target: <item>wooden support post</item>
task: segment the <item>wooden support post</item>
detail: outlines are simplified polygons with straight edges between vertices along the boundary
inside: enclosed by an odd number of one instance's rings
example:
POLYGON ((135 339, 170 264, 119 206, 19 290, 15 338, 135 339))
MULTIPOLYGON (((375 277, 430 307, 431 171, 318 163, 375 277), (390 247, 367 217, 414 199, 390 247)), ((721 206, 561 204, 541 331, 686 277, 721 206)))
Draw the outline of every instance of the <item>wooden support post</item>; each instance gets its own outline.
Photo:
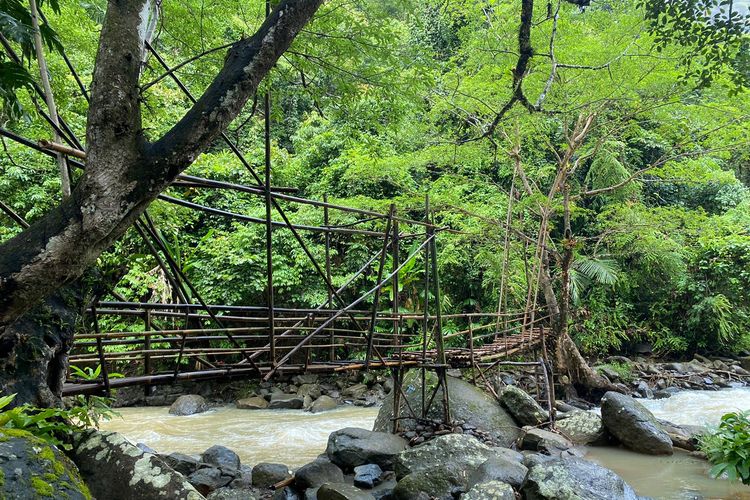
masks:
MULTIPOLYGON (((183 330, 181 338, 179 353, 177 357, 175 367, 173 373, 173 379, 176 380, 178 375, 180 371, 180 366, 183 356, 185 348, 187 336, 186 332, 183 330)), ((190 327, 190 308, 185 309, 185 330, 188 330, 190 327)))
MULTIPOLYGON (((323 200, 325 204, 323 208, 324 212, 324 227, 326 228, 325 237, 325 268, 327 281, 332 282, 331 263, 330 246, 331 248, 331 234, 329 230, 330 220, 327 194, 324 194, 323 200)), ((335 324, 332 323, 329 333, 329 343, 331 346, 329 352, 329 362, 335 362, 335 324)), ((328 299, 327 304, 331 304, 333 300, 332 290, 328 287, 327 291, 328 299)))
MULTIPOLYGON (((378 287, 375 291, 370 322, 367 342, 367 346, 365 362, 365 370, 369 369, 369 366, 372 354, 374 334, 378 310, 382 287, 378 287)), ((386 224, 386 229, 384 236, 383 245, 379 263, 377 278, 376 282, 381 283, 383 276, 388 245, 389 243, 390 229, 392 224, 395 205, 391 204, 389 215, 386 224)))
MULTIPOLYGON (((144 341, 144 349, 146 352, 144 355, 144 376, 148 376, 152 374, 151 357, 149 352, 151 349, 151 335, 146 335, 144 341)), ((144 311, 144 319, 145 331, 148 332, 152 330, 151 312, 150 308, 144 311)), ((144 396, 146 397, 151 396, 152 390, 151 392, 152 386, 148 383, 144 385, 144 396)))
MULTIPOLYGON (((276 345, 274 315, 274 288, 273 273, 272 250, 272 238, 273 226, 271 218, 272 211, 271 168, 271 111, 270 88, 264 93, 264 120, 265 184, 264 188, 265 192, 266 243, 267 298, 269 339, 270 348, 269 355, 272 366, 276 361, 276 345)), ((271 10, 270 0, 266 0, 265 5, 265 12, 267 18, 270 14, 271 10)))
POLYGON ((111 397, 110 383, 107 363, 103 348, 102 339, 100 335, 100 330, 98 321, 98 317, 95 305, 92 305, 91 310, 93 318, 94 328, 97 335, 96 341, 98 354, 100 365, 100 371, 103 381, 106 396, 111 397))
POLYGON ((436 239, 434 236, 430 241, 431 250, 430 253, 432 265, 432 270, 434 286, 434 293, 436 305, 436 325, 435 340, 437 355, 436 361, 438 366, 436 370, 439 379, 439 383, 443 386, 443 419, 445 424, 451 424, 449 396, 446 375, 446 360, 442 327, 442 310, 440 284, 437 257, 437 252, 436 239))
MULTIPOLYGON (((424 253, 424 296, 422 354, 421 360, 423 365, 426 361, 426 352, 428 344, 429 326, 429 313, 430 263, 430 245, 427 245, 424 253)), ((426 418, 426 368, 422 365, 421 370, 421 398, 422 418, 426 418)), ((425 194, 425 220, 427 224, 425 228, 425 242, 432 236, 432 230, 430 226, 430 219, 429 215, 430 209, 429 194, 425 194)))
POLYGON ((472 371, 472 384, 476 385, 475 361, 474 352, 474 346, 473 325, 472 318, 469 318, 469 342, 470 360, 470 364, 472 371))
MULTIPOLYGON (((393 220, 393 237, 391 249, 392 253, 392 271, 398 268, 400 263, 399 258, 400 245, 399 232, 399 224, 398 220, 393 220)), ((392 282, 393 291, 392 310, 392 315, 397 315, 399 314, 400 305, 399 288, 399 273, 395 273, 392 282)), ((394 336, 393 343, 395 347, 400 344, 400 322, 397 316, 396 317, 396 321, 393 322, 393 330, 394 336)), ((392 212, 395 218, 396 213, 395 204, 392 212)))
POLYGON ((401 400, 400 400, 402 388, 403 374, 401 367, 395 367, 392 369, 393 385, 393 420, 392 433, 397 434, 399 430, 401 400))

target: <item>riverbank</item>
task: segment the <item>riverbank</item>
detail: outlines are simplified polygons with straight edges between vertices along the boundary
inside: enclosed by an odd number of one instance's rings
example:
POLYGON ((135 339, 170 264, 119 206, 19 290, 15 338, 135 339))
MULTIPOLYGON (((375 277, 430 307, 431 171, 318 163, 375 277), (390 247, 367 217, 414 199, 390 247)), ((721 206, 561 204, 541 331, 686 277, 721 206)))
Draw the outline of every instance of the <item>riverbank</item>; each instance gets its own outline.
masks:
MULTIPOLYGON (((245 464, 269 462, 284 463, 291 471, 314 460, 327 448, 329 432, 344 427, 357 427, 370 430, 378 412, 376 408, 353 407, 349 405, 330 412, 315 414, 292 410, 239 410, 226 407, 187 417, 169 416, 167 408, 133 408, 124 410, 125 420, 106 424, 105 428, 119 431, 134 441, 142 441, 163 453, 179 451, 197 456, 213 444, 224 444, 235 450, 245 464), (152 439, 152 434, 145 428, 162 429, 171 434, 171 440, 152 439)), ((637 494, 666 499, 691 498, 750 498, 750 488, 722 480, 709 479, 707 462, 677 450, 673 456, 652 456, 634 453, 619 447, 574 447, 567 453, 572 457, 580 455, 617 473, 631 485, 637 494)), ((750 407, 750 389, 731 389, 718 392, 698 391, 682 391, 668 399, 641 401, 658 416, 679 424, 716 423, 722 414, 740 407, 750 407)), ((523 451, 528 456, 537 456, 533 451, 523 451)))

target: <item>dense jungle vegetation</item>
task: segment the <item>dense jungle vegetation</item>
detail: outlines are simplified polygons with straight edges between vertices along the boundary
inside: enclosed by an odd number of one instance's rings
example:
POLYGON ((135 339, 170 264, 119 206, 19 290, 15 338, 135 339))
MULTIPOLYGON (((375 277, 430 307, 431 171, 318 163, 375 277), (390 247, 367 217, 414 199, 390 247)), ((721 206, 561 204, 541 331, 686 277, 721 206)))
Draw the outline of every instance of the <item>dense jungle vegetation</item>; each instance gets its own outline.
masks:
MULTIPOLYGON (((681 36, 665 36, 665 29, 681 30, 680 17, 649 16, 657 1, 605 0, 579 5, 563 1, 535 2, 526 41, 518 34, 522 2, 487 0, 332 0, 324 4, 260 86, 272 94, 272 185, 297 188, 300 196, 385 212, 393 202, 401 215, 423 219, 426 193, 438 224, 458 230, 437 239, 444 312, 496 310, 501 281, 506 283, 508 310, 525 307, 537 241, 543 231, 550 250, 550 274, 559 289, 563 257, 569 252, 570 333, 584 354, 600 355, 646 341, 662 354, 750 350, 750 97, 750 42, 745 31, 724 30, 708 44, 687 28, 681 36), (561 169, 565 171, 564 190, 551 192, 561 169)), ((265 304, 265 228, 156 201, 149 210, 182 269, 211 304, 265 304)), ((223 65, 227 44, 255 31, 265 15, 263 2, 165 0, 153 44, 172 67, 202 53, 176 72, 195 96, 202 93, 223 65)), ((60 1, 41 4, 48 19, 48 64, 57 107, 79 137, 85 137, 87 101, 63 61, 62 50, 89 85, 106 4, 103 0, 60 1)), ((55 161, 5 138, 0 159, 0 199, 31 223, 60 201, 60 178, 55 161)), ((173 292, 137 233, 131 230, 97 261, 103 279, 116 284, 115 292, 130 300, 170 300, 173 292)), ((326 290, 288 230, 276 230, 273 235, 276 305, 316 307, 326 299, 326 290)), ((148 57, 140 79, 145 136, 158 138, 189 110, 191 103, 152 57, 148 57)), ((4 127, 34 140, 51 138, 51 130, 35 109, 25 75, 12 73, 9 59, 0 56, 4 127)), ((171 186, 169 196, 264 219, 264 198, 247 193, 171 186)), ((227 132, 260 172, 265 159, 261 97, 246 107, 227 132)), ((217 142, 187 170, 188 174, 251 185, 255 180, 223 144, 217 142)), ((344 235, 334 238, 334 283, 342 284, 381 244, 377 239, 344 235)), ((420 309, 422 262, 401 271, 402 305, 405 311, 420 309)), ((8 13, 17 1, 0 0, 0 30, 18 49, 29 35, 8 13)), ((292 223, 322 225, 322 209, 287 205, 292 223)), ((14 221, 0 216, 0 243, 22 231, 14 221)), ((331 225, 352 224, 354 216, 332 212, 331 225)), ((309 236, 313 252, 322 259, 323 237, 309 236)), ((36 60, 26 51, 24 65, 37 80, 36 60)), ((375 220, 362 227, 383 228, 375 220)))

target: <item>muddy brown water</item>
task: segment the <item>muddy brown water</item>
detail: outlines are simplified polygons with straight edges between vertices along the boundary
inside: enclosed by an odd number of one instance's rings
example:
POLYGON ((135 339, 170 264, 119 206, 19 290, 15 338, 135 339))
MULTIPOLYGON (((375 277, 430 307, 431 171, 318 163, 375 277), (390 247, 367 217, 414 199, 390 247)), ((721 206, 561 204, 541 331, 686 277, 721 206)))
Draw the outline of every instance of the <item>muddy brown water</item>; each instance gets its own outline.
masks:
MULTIPOLYGON (((325 450, 328 434, 343 427, 357 427, 371 429, 378 409, 346 406, 329 412, 313 414, 296 410, 239 410, 233 407, 218 408, 202 414, 184 417, 169 416, 167 407, 123 408, 118 410, 122 417, 103 424, 102 428, 120 432, 134 442, 142 442, 160 452, 179 452, 196 455, 214 444, 220 444, 235 450, 245 464, 252 465, 261 462, 275 462, 297 467, 309 462, 325 450)), ((594 447, 586 449, 586 457, 617 472, 641 495, 659 499, 750 499, 750 487, 708 478, 708 463, 679 451, 670 457, 655 457, 633 453, 619 448, 594 447)), ((750 388, 716 391, 684 391, 666 400, 642 401, 657 417, 679 424, 715 425, 723 414, 735 410, 750 409, 750 388)))

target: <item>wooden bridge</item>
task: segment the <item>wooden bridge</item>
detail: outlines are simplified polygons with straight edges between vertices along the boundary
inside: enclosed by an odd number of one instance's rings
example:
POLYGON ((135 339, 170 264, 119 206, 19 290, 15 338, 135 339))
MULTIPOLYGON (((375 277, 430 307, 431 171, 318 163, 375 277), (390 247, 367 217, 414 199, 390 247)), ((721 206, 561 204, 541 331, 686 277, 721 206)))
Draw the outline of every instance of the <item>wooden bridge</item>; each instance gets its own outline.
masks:
MULTIPOLYGON (((435 370, 443 387, 448 367, 473 368, 479 377, 498 363, 519 363, 512 358, 538 350, 545 354, 545 319, 537 306, 536 262, 527 272, 527 298, 523 312, 507 312, 508 233, 505 238, 502 276, 497 311, 443 315, 436 243, 439 234, 458 230, 437 225, 427 197, 423 211, 410 207, 407 217, 397 212, 395 204, 385 213, 299 197, 296 189, 271 185, 270 119, 265 120, 265 170, 260 176, 235 143, 224 133, 220 138, 251 176, 255 185, 244 185, 181 174, 158 201, 200 211, 208 222, 217 218, 244 224, 265 225, 265 295, 262 305, 208 305, 171 253, 155 221, 146 212, 133 226, 169 283, 174 303, 129 302, 112 290, 113 284, 92 301, 70 354, 70 364, 80 369, 71 374, 64 388, 64 395, 109 393, 114 387, 151 386, 185 380, 231 379, 236 377, 269 379, 277 374, 310 372, 325 373, 390 368, 399 388, 403 370, 413 367, 435 370), (323 284, 328 298, 318 308, 280 307, 275 298, 272 232, 288 230, 310 263, 309 281, 323 284), (332 278, 332 241, 335 237, 340 251, 347 236, 374 254, 338 288, 332 278), (265 218, 258 218, 243 212, 243 207, 221 209, 197 203, 193 193, 203 190, 231 190, 246 198, 254 196, 264 201, 265 218), (423 261, 420 305, 404 313, 399 292, 400 273, 419 258, 423 261), (318 224, 293 222, 290 213, 303 205, 321 211, 318 224), (323 244, 325 261, 311 248, 323 244), (408 256, 402 249, 402 241, 413 245, 408 256), (119 325, 119 331, 108 331, 99 325, 119 325), (390 286, 388 306, 380 298, 390 286)), ((56 143, 40 138, 30 139, 0 127, 0 135, 50 158, 65 155, 71 168, 85 169, 85 147, 61 115, 57 124, 38 108, 63 143, 56 143)), ((173 68, 147 43, 147 50, 190 101, 196 100, 173 68)), ((0 199, 0 211, 21 226, 28 227, 27 222, 0 199)), ((89 96, 69 58, 63 58, 82 95, 89 96)), ((551 380, 544 360, 529 362, 543 371, 546 385, 551 380)), ((21 59, 10 46, 4 46, 7 57, 20 63, 21 59)), ((270 115, 270 99, 264 99, 265 117, 270 115)), ((34 89, 44 103, 44 91, 36 85, 34 89)), ((448 400, 444 404, 448 421, 448 400)))
POLYGON ((253 378, 269 379, 275 374, 323 373, 392 368, 473 368, 479 373, 504 361, 510 361, 519 355, 542 351, 545 336, 544 317, 532 327, 523 328, 524 314, 471 313, 439 316, 414 313, 393 314, 389 312, 378 313, 374 324, 387 326, 380 329, 373 328, 371 310, 349 310, 352 316, 341 319, 341 310, 277 308, 274 317, 274 338, 269 338, 267 309, 258 307, 226 306, 210 306, 204 310, 200 305, 112 302, 103 302, 91 311, 96 317, 95 325, 106 316, 128 317, 142 323, 141 331, 90 332, 78 335, 70 355, 70 364, 79 367, 103 367, 93 381, 71 377, 64 387, 64 395, 101 394, 115 388, 140 385, 146 387, 186 380, 253 378), (443 319, 466 325, 465 329, 436 337, 436 325, 443 319), (214 317, 222 322, 222 327, 164 328, 155 326, 179 322, 190 325, 211 322, 214 317))

